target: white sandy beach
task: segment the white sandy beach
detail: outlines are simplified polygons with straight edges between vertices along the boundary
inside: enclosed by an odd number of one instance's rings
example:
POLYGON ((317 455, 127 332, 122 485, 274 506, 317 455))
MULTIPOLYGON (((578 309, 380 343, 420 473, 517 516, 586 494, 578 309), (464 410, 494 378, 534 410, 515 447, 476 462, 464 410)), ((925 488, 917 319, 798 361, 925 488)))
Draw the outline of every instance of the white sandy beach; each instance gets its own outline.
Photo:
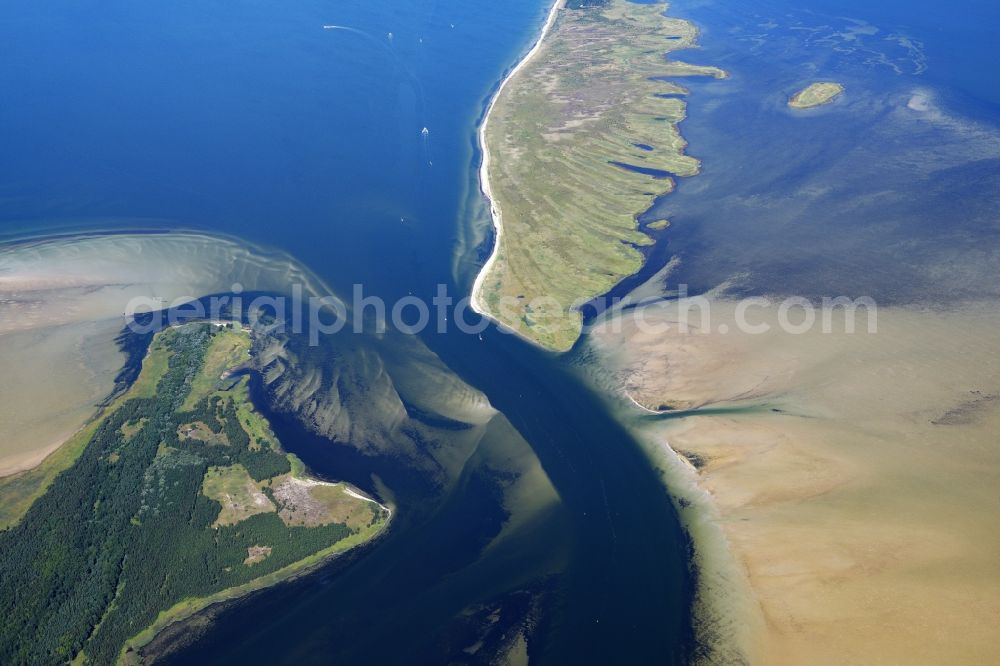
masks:
POLYGON ((486 131, 491 113, 501 93, 511 80, 539 51, 546 36, 554 24, 560 12, 565 6, 566 0, 556 0, 553 4, 538 37, 531 48, 501 82, 491 100, 479 128, 478 141, 482 157, 479 172, 479 180, 482 193, 489 202, 490 213, 494 231, 494 240, 491 254, 477 275, 472 289, 471 306, 479 315, 490 316, 481 295, 482 287, 496 260, 502 241, 502 218, 499 206, 492 195, 489 177, 490 156, 486 139, 486 131))

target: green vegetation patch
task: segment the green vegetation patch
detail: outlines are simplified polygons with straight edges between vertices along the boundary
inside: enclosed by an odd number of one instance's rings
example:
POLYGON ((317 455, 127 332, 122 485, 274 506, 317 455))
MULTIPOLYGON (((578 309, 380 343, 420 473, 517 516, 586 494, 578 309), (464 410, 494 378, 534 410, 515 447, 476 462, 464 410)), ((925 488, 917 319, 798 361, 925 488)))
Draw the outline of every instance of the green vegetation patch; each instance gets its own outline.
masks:
POLYGON ((182 408, 188 411, 200 400, 219 388, 220 384, 232 369, 247 362, 249 356, 250 342, 248 335, 239 329, 218 328, 215 332, 207 349, 203 365, 191 383, 191 390, 182 408))
POLYGON ((638 229, 637 216, 647 210, 657 197, 673 190, 675 178, 696 175, 700 162, 686 154, 686 144, 677 127, 686 116, 686 89, 661 77, 704 76, 722 78, 727 74, 718 68, 692 65, 663 56, 695 45, 696 29, 690 22, 664 16, 665 5, 610 0, 600 3, 578 2, 576 10, 562 10, 537 54, 515 74, 496 99, 485 128, 489 186, 501 216, 502 230, 494 257, 476 295, 478 306, 507 326, 549 348, 567 350, 580 334, 581 318, 577 306, 610 290, 617 282, 641 268, 642 256, 638 248, 653 241, 638 229))
POLYGON ((217 526, 234 524, 256 514, 276 511, 276 507, 251 478, 243 466, 238 464, 224 467, 210 467, 206 472, 203 479, 202 494, 221 505, 221 510, 213 525, 217 526))
POLYGON ((129 397, 136 398, 148 398, 156 395, 157 386, 168 370, 169 360, 171 356, 171 347, 177 335, 176 329, 167 329, 156 336, 151 343, 143 362, 142 368, 138 377, 129 392, 129 397))
POLYGON ((131 439, 142 430, 146 423, 146 419, 143 417, 124 423, 120 429, 120 432, 126 441, 131 439))
POLYGON ((178 436, 182 441, 190 439, 212 444, 223 445, 228 445, 229 443, 224 433, 220 432, 214 432, 208 425, 201 421, 196 421, 183 424, 178 427, 178 436))
POLYGON ((844 92, 844 88, 842 84, 834 82, 819 82, 814 83, 797 93, 789 99, 788 105, 795 109, 806 109, 828 104, 844 92))
MULTIPOLYGON (((162 332, 155 338, 137 385, 81 434, 81 450, 15 524, 0 534, 0 664, 112 663, 121 656, 134 657, 133 647, 149 640, 160 627, 211 602, 274 583, 377 533, 385 523, 377 520, 362 528, 335 521, 315 526, 285 524, 262 488, 291 473, 291 460, 276 446, 251 448, 251 438, 239 420, 239 404, 247 392, 212 392, 188 405, 193 383, 203 370, 216 333, 211 326, 194 324, 162 332), (178 435, 183 425, 196 422, 227 439, 228 447, 178 435), (151 392, 149 386, 156 373, 160 376, 151 392)), ((353 498, 359 510, 371 511, 366 500, 353 498)))
POLYGON ((251 449, 257 449, 264 450, 278 448, 277 440, 267 420, 256 411, 249 396, 249 378, 243 378, 231 391, 232 398, 235 402, 237 419, 240 424, 250 439, 249 445, 251 449))

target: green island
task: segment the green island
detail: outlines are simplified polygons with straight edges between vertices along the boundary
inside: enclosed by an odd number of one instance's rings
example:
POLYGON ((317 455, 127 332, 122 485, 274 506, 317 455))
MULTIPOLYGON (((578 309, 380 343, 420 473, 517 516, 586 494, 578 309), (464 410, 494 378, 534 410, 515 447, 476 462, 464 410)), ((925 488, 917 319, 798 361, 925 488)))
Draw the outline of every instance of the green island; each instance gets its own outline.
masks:
POLYGON ((136 382, 71 440, 44 472, 18 484, 0 486, 0 502, 11 492, 20 509, 4 515, 5 527, 0 533, 0 664, 141 663, 140 651, 160 630, 213 604, 285 580, 379 534, 389 522, 390 510, 341 483, 328 483, 308 477, 300 460, 283 451, 267 420, 251 404, 245 368, 249 362, 250 333, 232 325, 193 323, 164 330, 153 338, 136 382))
MULTIPOLYGON (((479 275, 472 296, 476 309, 542 346, 556 350, 568 350, 579 336, 582 322, 579 305, 610 290, 619 280, 638 271, 644 260, 638 247, 653 243, 636 219, 660 196, 673 190, 676 178, 697 175, 701 164, 684 152, 687 145, 677 127, 686 116, 685 87, 664 79, 688 76, 726 78, 724 70, 690 64, 664 56, 696 45, 697 29, 689 22, 664 15, 665 4, 638 4, 626 0, 576 1, 555 7, 539 44, 506 79, 493 101, 481 129, 483 190, 491 200, 496 239, 493 254, 479 275)), ((667 222, 653 219, 650 230, 662 229, 667 222)))
POLYGON ((834 82, 818 82, 810 85, 797 93, 790 98, 788 102, 789 106, 795 109, 807 109, 827 104, 831 102, 844 92, 844 85, 834 82))

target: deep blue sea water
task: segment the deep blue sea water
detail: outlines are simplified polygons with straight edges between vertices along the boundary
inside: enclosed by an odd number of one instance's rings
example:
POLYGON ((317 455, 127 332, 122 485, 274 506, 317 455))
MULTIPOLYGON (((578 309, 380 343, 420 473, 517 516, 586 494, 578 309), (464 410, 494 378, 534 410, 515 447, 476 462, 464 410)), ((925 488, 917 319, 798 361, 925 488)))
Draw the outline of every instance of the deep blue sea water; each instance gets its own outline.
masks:
MULTIPOLYGON (((476 164, 474 127, 492 87, 530 43, 548 9, 543 0, 490 3, 461 0, 400 0, 392 2, 159 2, 10 0, 0 14, 0 236, 97 229, 186 228, 223 232, 290 251, 342 292, 361 282, 369 293, 430 295, 438 281, 454 285, 452 270, 476 164)), ((990 152, 1000 106, 1000 80, 987 69, 1000 58, 992 32, 1000 21, 995 4, 968 0, 955 3, 765 0, 748 2, 677 2, 673 11, 700 24, 703 48, 682 57, 731 70, 728 81, 691 81, 690 116, 682 129, 705 170, 661 203, 674 222, 654 251, 645 276, 676 253, 684 260, 677 278, 704 290, 738 274, 743 292, 802 291, 808 295, 875 294, 883 300, 950 299, 989 292, 992 259, 972 250, 996 247, 997 152, 990 152), (783 107, 788 95, 814 79, 843 79, 849 91, 838 104, 798 117, 783 107), (907 110, 914 95, 924 95, 938 115, 907 110), (957 263, 967 267, 959 280, 946 270, 927 270, 957 263)), ((596 394, 575 379, 566 362, 490 330, 482 341, 455 333, 426 340, 459 375, 485 392, 528 440, 561 494, 572 530, 572 562, 542 655, 566 663, 674 661, 689 637, 686 544, 654 473, 596 394)), ((178 659, 227 663, 294 658, 297 664, 341 660, 436 661, 427 639, 438 619, 476 599, 482 590, 515 577, 517 563, 476 580, 455 581, 428 564, 470 547, 462 525, 475 518, 476 489, 471 487, 432 541, 392 537, 361 558, 238 604, 178 659)), ((309 463, 335 477, 317 446, 305 448, 309 463)), ((551 543, 525 544, 524 560, 541 557, 551 543)))
POLYGON ((472 158, 471 127, 488 92, 533 35, 546 9, 539 0, 499 4, 420 1, 380 4, 358 2, 238 3, 15 2, 6 6, 0 28, 5 54, 0 76, 5 101, 0 112, 4 148, 0 153, 0 199, 5 233, 91 223, 112 228, 180 226, 221 231, 287 249, 337 283, 362 282, 408 291, 418 272, 448 274, 458 201, 472 158), (323 30, 323 24, 343 25, 347 30, 323 30))

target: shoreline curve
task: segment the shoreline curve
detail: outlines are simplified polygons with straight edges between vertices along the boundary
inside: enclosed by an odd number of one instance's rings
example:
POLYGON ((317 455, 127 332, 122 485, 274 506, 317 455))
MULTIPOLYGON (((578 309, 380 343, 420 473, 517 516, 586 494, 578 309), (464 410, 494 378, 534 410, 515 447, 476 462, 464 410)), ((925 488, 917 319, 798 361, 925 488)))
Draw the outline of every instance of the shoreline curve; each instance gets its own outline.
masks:
POLYGON ((487 318, 504 331, 517 335, 522 339, 542 348, 543 346, 507 326, 491 315, 482 300, 481 294, 483 283, 495 263, 499 250, 503 232, 502 223, 502 213, 498 203, 492 194, 489 178, 489 151, 486 139, 486 131, 491 114, 500 95, 511 80, 539 51, 545 38, 551 30, 561 10, 566 6, 566 0, 555 0, 539 33, 531 48, 507 74, 493 93, 477 132, 477 136, 481 155, 479 170, 479 179, 480 191, 486 198, 489 203, 490 215, 494 233, 493 245, 490 255, 477 274, 470 297, 470 305, 475 312, 487 318))

